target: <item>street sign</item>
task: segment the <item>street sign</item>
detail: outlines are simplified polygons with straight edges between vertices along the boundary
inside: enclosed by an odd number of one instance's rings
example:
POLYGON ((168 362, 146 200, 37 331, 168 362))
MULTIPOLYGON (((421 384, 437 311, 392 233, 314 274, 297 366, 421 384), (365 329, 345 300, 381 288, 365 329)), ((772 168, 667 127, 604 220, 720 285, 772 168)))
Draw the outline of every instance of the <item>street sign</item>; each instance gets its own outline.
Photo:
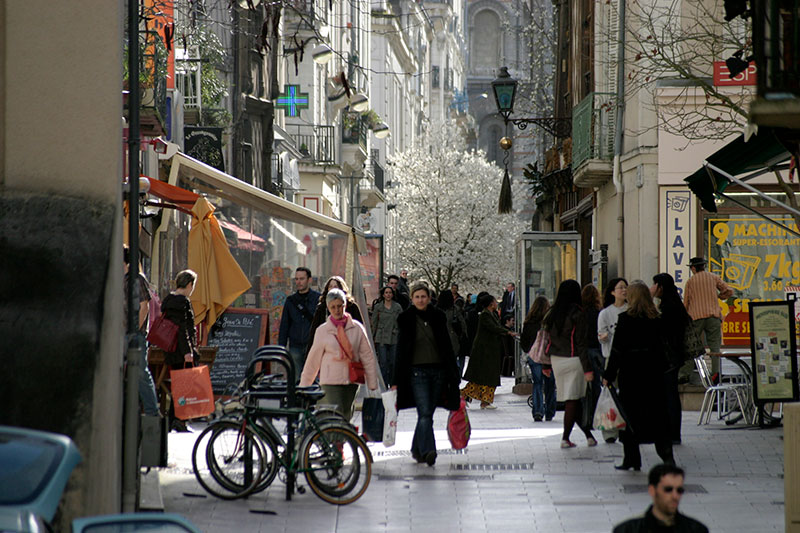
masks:
POLYGON ((754 61, 749 63, 748 68, 743 72, 732 78, 725 62, 723 61, 715 61, 713 64, 713 82, 714 86, 756 86, 756 66, 754 61))

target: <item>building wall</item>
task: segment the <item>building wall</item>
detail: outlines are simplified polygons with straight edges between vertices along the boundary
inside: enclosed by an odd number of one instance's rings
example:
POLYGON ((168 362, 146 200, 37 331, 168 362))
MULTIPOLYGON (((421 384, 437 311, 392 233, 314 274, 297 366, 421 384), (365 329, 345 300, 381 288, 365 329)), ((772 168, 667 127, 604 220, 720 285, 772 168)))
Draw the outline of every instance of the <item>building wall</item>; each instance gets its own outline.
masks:
POLYGON ((0 56, 3 75, 0 85, 0 243, 0 294, 0 336, 4 339, 0 353, 5 367, 0 382, 0 424, 20 425, 67 434, 75 441, 83 457, 65 493, 62 520, 54 529, 68 531, 67 522, 74 517, 119 511, 120 502, 123 318, 121 181, 122 171, 122 82, 123 2, 88 0, 78 9, 71 3, 31 2, 3 2, 0 6, 0 56))

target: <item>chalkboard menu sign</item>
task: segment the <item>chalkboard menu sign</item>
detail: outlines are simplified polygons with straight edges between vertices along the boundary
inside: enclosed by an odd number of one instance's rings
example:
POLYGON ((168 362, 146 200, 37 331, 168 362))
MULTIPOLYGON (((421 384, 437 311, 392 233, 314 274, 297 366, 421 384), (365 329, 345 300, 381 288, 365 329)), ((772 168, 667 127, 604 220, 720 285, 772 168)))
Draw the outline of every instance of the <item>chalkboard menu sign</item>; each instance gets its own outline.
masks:
POLYGON ((256 309, 239 309, 229 308, 219 320, 222 326, 221 330, 217 330, 214 336, 208 339, 208 346, 218 346, 218 350, 214 364, 210 374, 214 394, 222 394, 228 384, 234 383, 238 384, 244 377, 245 372, 256 348, 265 344, 268 319, 268 310, 256 309))

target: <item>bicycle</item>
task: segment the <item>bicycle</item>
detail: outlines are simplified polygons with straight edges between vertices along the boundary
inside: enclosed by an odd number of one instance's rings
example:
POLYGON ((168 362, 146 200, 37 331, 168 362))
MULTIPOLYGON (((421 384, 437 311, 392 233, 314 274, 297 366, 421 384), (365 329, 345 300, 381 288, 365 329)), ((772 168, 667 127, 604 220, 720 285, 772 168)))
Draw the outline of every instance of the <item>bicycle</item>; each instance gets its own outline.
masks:
POLYGON ((242 395, 245 400, 243 412, 234 417, 219 420, 204 430, 198 438, 192 456, 193 465, 198 482, 211 494, 226 499, 241 498, 264 489, 271 484, 281 468, 286 472, 287 500, 291 498, 297 473, 303 472, 309 485, 317 496, 332 504, 344 505, 359 499, 368 486, 371 476, 372 457, 365 443, 341 416, 323 412, 320 417, 311 408, 323 394, 317 387, 298 389, 294 387, 293 364, 286 354, 273 347, 263 347, 251 364, 275 361, 287 368, 286 388, 276 387, 272 376, 253 375, 242 395), (273 425, 272 418, 287 418, 287 440, 273 425), (205 471, 199 468, 198 455, 204 456, 208 473, 216 486, 202 475, 205 471), (278 405, 261 406, 259 400, 271 400, 280 397, 278 405), (298 397, 304 403, 303 407, 294 407, 298 397), (206 437, 205 453, 198 454, 206 437), (258 382, 258 377, 267 378, 266 384, 258 382))

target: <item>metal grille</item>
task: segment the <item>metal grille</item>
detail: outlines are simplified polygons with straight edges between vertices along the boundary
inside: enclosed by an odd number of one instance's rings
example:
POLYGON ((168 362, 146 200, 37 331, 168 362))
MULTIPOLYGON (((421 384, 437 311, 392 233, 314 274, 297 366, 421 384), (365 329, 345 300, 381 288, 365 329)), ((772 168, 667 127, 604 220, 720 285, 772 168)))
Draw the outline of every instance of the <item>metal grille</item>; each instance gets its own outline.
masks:
POLYGON ((505 464, 500 463, 496 464, 451 464, 451 470, 460 471, 509 471, 532 470, 534 465, 531 463, 527 463, 505 464))

